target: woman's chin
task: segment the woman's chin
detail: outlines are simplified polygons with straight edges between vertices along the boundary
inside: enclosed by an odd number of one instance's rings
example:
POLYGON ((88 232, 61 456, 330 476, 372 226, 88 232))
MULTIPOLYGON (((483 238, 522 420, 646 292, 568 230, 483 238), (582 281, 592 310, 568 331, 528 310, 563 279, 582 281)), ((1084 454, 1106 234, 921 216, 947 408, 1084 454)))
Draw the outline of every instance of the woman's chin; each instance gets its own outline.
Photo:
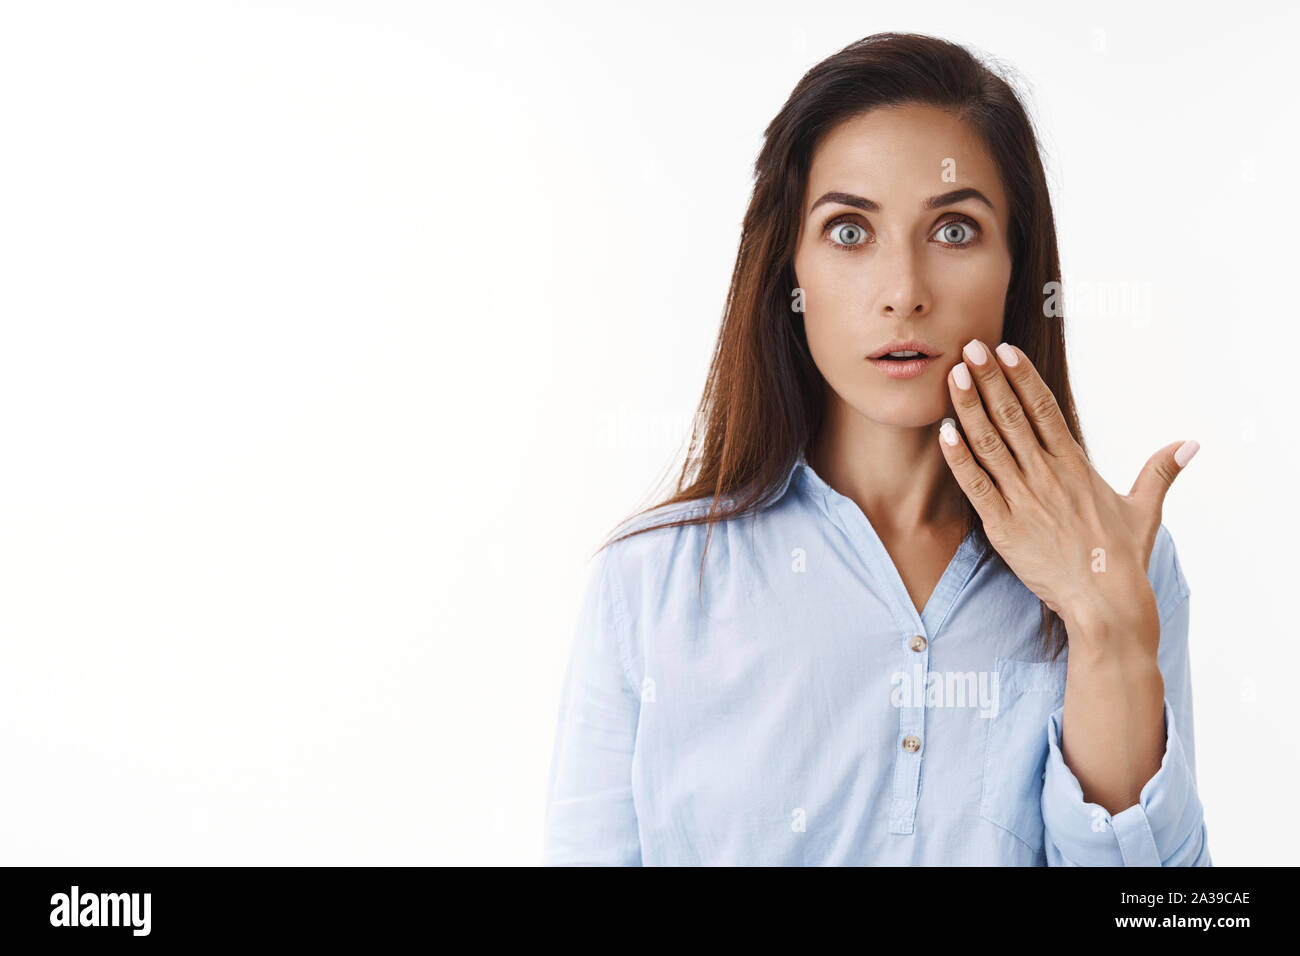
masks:
POLYGON ((934 395, 930 400, 920 403, 914 397, 908 400, 866 402, 856 405, 856 409, 860 415, 880 425, 894 427, 921 428, 933 426, 945 417, 953 414, 950 405, 944 401, 945 396, 934 395))

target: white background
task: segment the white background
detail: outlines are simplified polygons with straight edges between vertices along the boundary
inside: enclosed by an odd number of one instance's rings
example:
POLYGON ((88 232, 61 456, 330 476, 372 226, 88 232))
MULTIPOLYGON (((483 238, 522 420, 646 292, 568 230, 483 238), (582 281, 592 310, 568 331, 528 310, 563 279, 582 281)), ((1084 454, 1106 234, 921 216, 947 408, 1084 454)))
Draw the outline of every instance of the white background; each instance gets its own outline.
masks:
POLYGON ((544 792, 563 670, 589 556, 615 522, 643 504, 683 450, 724 302, 762 131, 805 70, 850 42, 883 29, 936 34, 995 57, 1018 72, 1044 143, 1066 279, 1071 368, 1085 432, 1100 472, 1124 492, 1151 452, 1175 439, 1199 438, 1202 452, 1171 490, 1164 513, 1190 582, 1198 776, 1216 865, 1296 862, 1295 619, 1297 313, 1294 303, 1300 96, 1295 87, 1295 9, 1272 3, 1137 5, 770 3, 564 3, 458 6, 357 2, 5 3, 0 7, 0 718, 0 858, 11 864, 534 864, 540 857, 544 792), (1070 299, 1073 288, 1146 295, 1112 311, 1070 299))

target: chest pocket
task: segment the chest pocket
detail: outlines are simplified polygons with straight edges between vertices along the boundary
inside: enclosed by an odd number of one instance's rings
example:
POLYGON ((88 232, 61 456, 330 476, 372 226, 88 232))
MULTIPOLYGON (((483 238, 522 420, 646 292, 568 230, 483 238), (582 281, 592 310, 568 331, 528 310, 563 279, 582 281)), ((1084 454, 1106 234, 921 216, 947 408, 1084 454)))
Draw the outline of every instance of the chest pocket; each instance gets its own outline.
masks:
POLYGON ((1044 834, 1041 812, 1041 799, 1047 753, 1047 725, 1049 715, 1063 704, 1068 661, 1030 661, 995 658, 998 681, 996 714, 988 719, 980 810, 981 817, 1010 832, 1035 851, 1042 847, 1044 834))

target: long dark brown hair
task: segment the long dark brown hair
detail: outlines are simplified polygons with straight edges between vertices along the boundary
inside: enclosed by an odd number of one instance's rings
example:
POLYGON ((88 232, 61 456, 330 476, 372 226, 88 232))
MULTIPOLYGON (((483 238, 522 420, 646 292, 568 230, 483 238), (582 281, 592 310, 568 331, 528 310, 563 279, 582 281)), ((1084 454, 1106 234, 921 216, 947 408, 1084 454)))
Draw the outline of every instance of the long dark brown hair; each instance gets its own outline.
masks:
MULTIPOLYGON (((817 436, 825 411, 824 380, 811 358, 801 314, 790 307, 796 283, 793 262, 810 166, 817 145, 838 123, 878 107, 912 103, 947 109, 979 135, 999 170, 1010 205, 1009 246, 1012 260, 1002 339, 1022 349, 1053 393, 1071 433, 1086 451, 1068 379, 1062 309, 1044 309, 1045 293, 1059 291, 1061 279, 1053 213, 1036 135, 1029 117, 1009 83, 960 45, 926 35, 879 33, 853 43, 808 70, 766 130, 718 337, 675 491, 621 523, 671 505, 711 498, 708 510, 692 509, 685 517, 641 527, 606 541, 602 546, 657 528, 706 523, 705 553, 714 524, 761 507, 775 495, 800 454, 817 436)), ((1041 640, 1058 655, 1066 640, 1063 621, 1041 601, 1041 640)), ((987 547, 979 515, 963 494, 965 535, 975 532, 987 547)))

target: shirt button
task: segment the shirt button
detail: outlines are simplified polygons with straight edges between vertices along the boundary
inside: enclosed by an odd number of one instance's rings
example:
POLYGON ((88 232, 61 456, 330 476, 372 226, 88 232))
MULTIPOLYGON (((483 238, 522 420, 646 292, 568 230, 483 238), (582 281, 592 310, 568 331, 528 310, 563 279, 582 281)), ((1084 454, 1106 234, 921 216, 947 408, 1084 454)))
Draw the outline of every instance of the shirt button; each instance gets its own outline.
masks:
POLYGON ((911 638, 910 647, 913 651, 920 652, 924 650, 926 646, 926 639, 921 635, 915 635, 911 638))
POLYGON ((921 741, 919 737, 915 735, 907 735, 903 740, 903 748, 910 753, 914 753, 920 749, 921 741))

